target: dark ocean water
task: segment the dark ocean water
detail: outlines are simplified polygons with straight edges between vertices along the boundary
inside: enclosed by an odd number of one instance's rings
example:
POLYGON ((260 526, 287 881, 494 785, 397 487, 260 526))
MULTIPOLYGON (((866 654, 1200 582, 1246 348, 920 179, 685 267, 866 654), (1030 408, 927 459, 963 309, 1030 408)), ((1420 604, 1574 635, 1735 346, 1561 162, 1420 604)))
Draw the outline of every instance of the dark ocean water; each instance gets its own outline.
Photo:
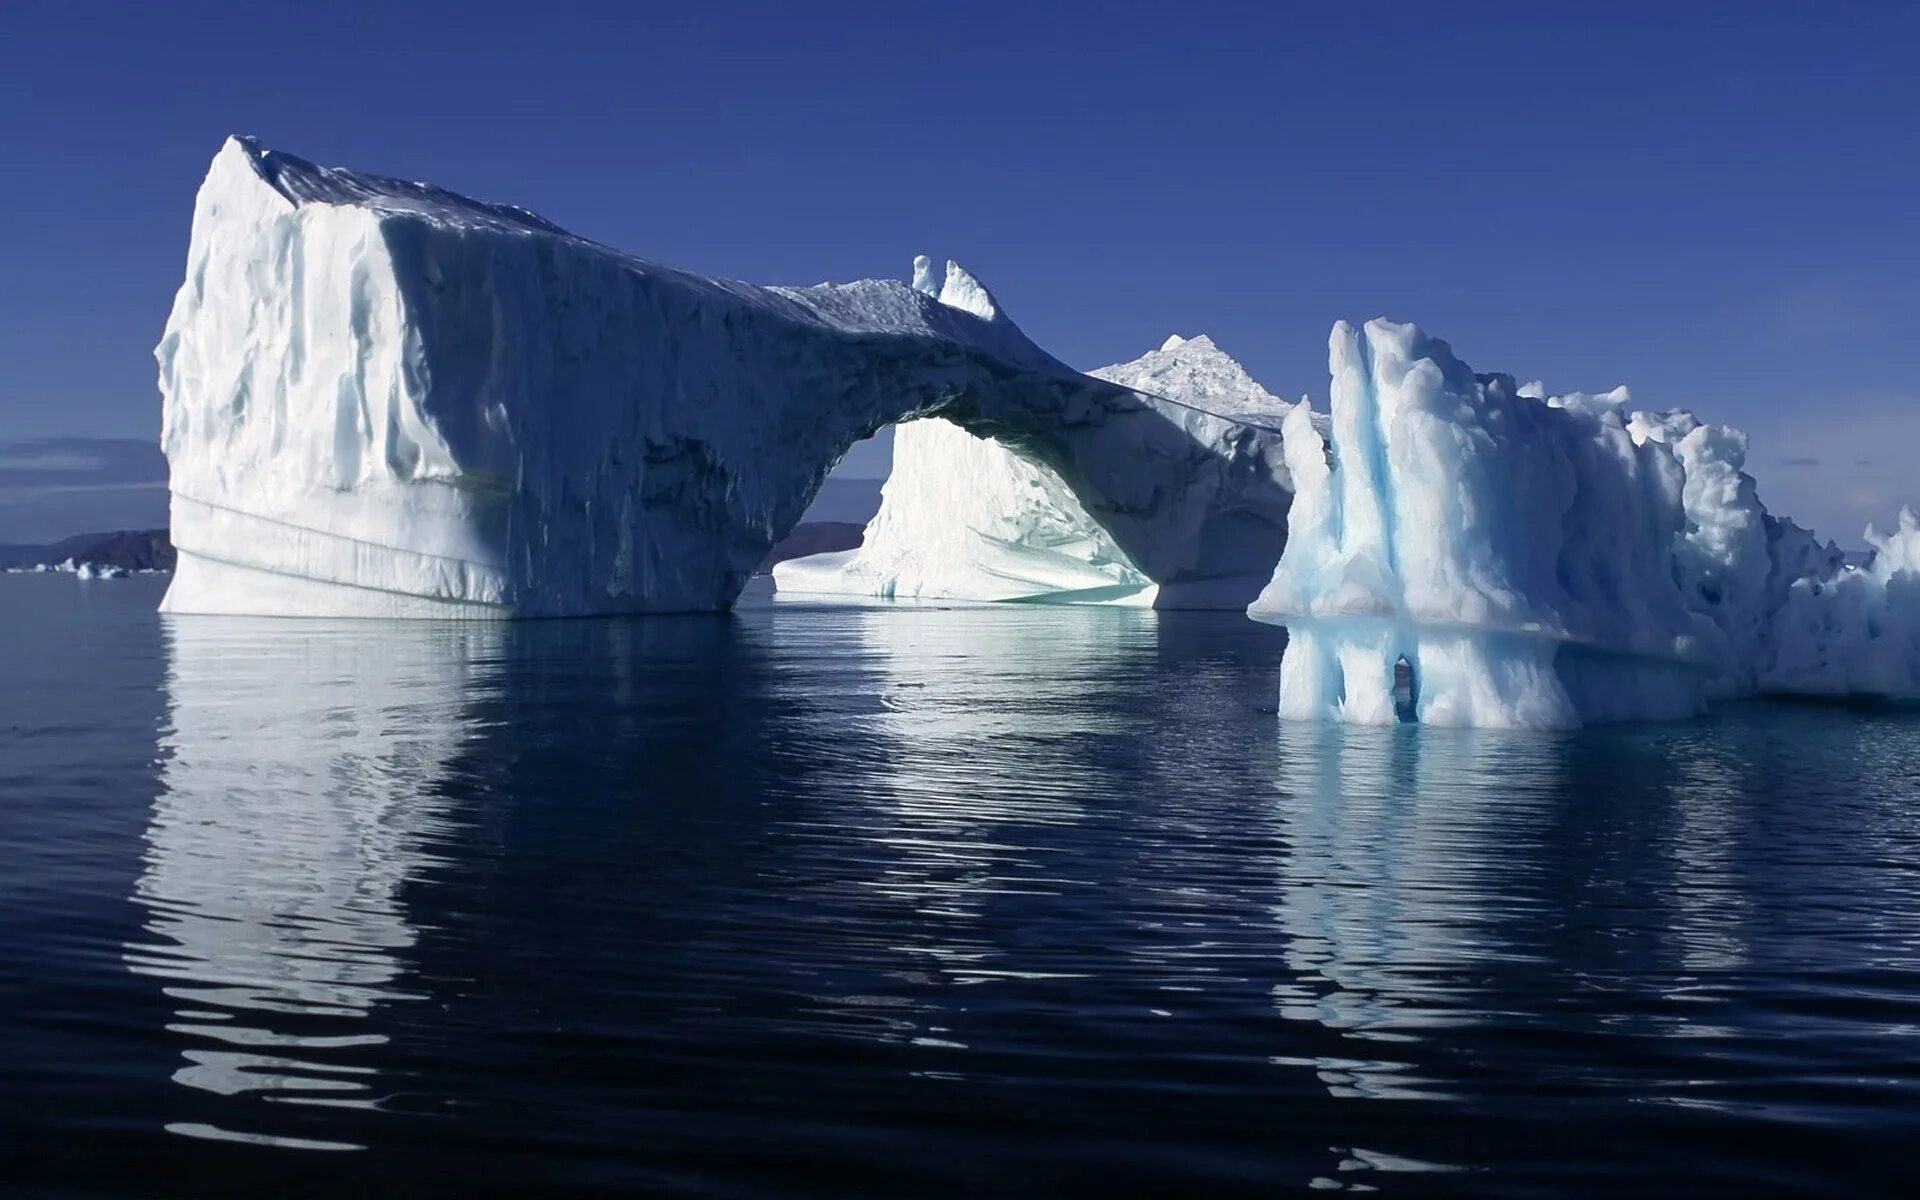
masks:
POLYGON ((1902 1195, 1920 1142, 1920 715, 1814 707, 1743 705, 1701 722, 1546 736, 1282 726, 1272 713, 1281 635, 1238 617, 1079 609, 757 605, 730 617, 467 626, 156 618, 160 581, 4 577, 0 597, 0 1196, 621 1196, 1272 1195, 1343 1187, 1406 1195, 1902 1195))

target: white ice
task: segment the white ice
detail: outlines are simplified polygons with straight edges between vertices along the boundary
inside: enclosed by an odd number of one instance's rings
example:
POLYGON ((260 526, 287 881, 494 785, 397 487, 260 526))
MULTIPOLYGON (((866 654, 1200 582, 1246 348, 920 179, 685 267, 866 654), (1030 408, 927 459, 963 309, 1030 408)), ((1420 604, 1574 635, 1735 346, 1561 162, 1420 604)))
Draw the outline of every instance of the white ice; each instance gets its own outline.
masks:
POLYGON ((1288 495, 1273 471, 1281 459, 1279 434, 1077 373, 1036 348, 971 276, 922 263, 914 283, 871 281, 806 288, 759 287, 663 268, 574 236, 521 209, 481 203, 436 188, 326 168, 235 138, 217 154, 196 203, 186 275, 158 350, 178 570, 164 604, 169 611, 313 615, 475 617, 726 608, 847 447, 894 422, 938 415, 1045 466, 1135 568, 1165 590, 1233 583, 1250 598, 1279 554, 1288 495))
POLYGON ((1776 654, 1759 682, 1768 693, 1864 697, 1910 701, 1920 699, 1920 521, 1910 507, 1901 509, 1895 530, 1886 534, 1870 526, 1864 534, 1874 553, 1864 565, 1823 577, 1816 574, 1794 581, 1771 621, 1776 654))
POLYGON ((1843 555, 1836 545, 1819 543, 1809 531, 1769 513, 1759 497, 1756 481, 1744 469, 1748 445, 1746 434, 1731 427, 1704 423, 1688 411, 1631 412, 1627 428, 1636 441, 1669 445, 1684 473, 1683 504, 1686 520, 1672 551, 1673 576, 1685 604, 1714 622, 1719 637, 1709 639, 1714 671, 1707 682, 1710 696, 1735 697, 1754 693, 1778 653, 1775 619, 1796 579, 1827 579, 1840 569, 1843 555))
MULTIPOLYGON (((831 593, 898 598, 1130 604, 1193 607, 1242 608, 1261 579, 1221 581, 1210 587, 1191 583, 1162 592, 1053 472, 999 441, 975 436, 940 418, 903 423, 895 431, 893 466, 878 510, 857 549, 777 563, 772 574, 781 593, 831 593)), ((1269 393, 1207 337, 1175 337, 1141 358, 1092 371, 1091 376, 1268 431, 1278 431, 1291 405, 1269 393)), ((971 278, 955 269, 936 293, 942 303, 966 306, 979 293, 971 278)), ((1291 489, 1277 455, 1258 486, 1291 489)), ((915 278, 932 287, 931 267, 924 258, 916 262, 915 278)), ((1259 578, 1271 570, 1271 563, 1257 568, 1259 578)))
POLYGON ((197 198, 186 273, 158 350, 178 568, 164 605, 171 611, 308 615, 486 617, 726 608, 849 445, 901 421, 909 468, 889 495, 897 527, 872 531, 874 574, 934 595, 984 591, 982 580, 1006 581, 1006 597, 1125 598, 1168 606, 1261 595, 1251 611, 1290 626, 1280 705, 1285 716, 1528 727, 1695 713, 1708 698, 1776 692, 1920 699, 1920 535, 1909 512, 1860 568, 1760 503, 1740 433, 1678 412, 1635 412, 1626 393, 1552 396, 1503 376, 1478 376, 1413 326, 1335 327, 1330 427, 1303 405, 1289 410, 1185 338, 1099 379, 1070 370, 1029 341, 984 286, 956 266, 917 261, 911 281, 765 288, 664 268, 574 236, 523 210, 473 201, 436 188, 325 168, 236 139, 218 153, 197 198), (978 511, 1000 523, 934 521, 935 514, 978 511))
POLYGON ((1663 445, 1635 442, 1618 412, 1605 405, 1552 406, 1504 376, 1475 376, 1445 345, 1412 326, 1375 320, 1361 330, 1340 322, 1330 338, 1332 452, 1302 407, 1289 415, 1284 444, 1296 491, 1288 545, 1270 584, 1249 611, 1289 627, 1279 700, 1282 717, 1389 724, 1405 713, 1424 723, 1489 727, 1570 727, 1595 718, 1690 715, 1704 703, 1703 622, 1683 604, 1671 578, 1670 546, 1684 525, 1682 469, 1663 445), (1396 665, 1405 659, 1411 685, 1397 695, 1396 665))
POLYGON ((1374 320, 1362 330, 1337 325, 1330 345, 1332 429, 1330 450, 1300 409, 1289 418, 1285 446, 1297 493, 1286 552, 1252 615, 1288 625, 1279 709, 1284 717, 1505 727, 1569 727, 1592 721, 1673 717, 1701 710, 1709 699, 1790 693, 1920 699, 1920 528, 1906 511, 1895 534, 1866 533, 1875 555, 1860 569, 1843 569, 1839 547, 1766 510, 1746 466, 1746 435, 1683 411, 1636 411, 1627 391, 1549 396, 1542 386, 1473 372, 1415 327, 1374 320))

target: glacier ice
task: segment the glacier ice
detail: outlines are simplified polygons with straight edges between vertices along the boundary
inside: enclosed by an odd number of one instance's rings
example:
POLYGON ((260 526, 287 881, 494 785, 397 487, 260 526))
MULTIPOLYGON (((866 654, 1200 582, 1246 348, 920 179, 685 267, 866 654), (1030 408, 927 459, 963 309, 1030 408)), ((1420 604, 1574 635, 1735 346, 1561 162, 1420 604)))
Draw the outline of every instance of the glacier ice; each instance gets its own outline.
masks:
POLYGON ((1792 581, 1771 620, 1775 656, 1761 674, 1761 689, 1771 693, 1837 697, 1852 696, 1905 700, 1920 699, 1920 521, 1911 508, 1902 508, 1894 531, 1885 534, 1870 525, 1865 535, 1873 553, 1865 564, 1824 575, 1815 572, 1792 581))
POLYGON ((1562 727, 1628 715, 1677 716, 1700 711, 1707 668, 1700 618, 1685 605, 1671 580, 1670 546, 1684 526, 1682 469, 1662 444, 1635 441, 1618 412, 1603 404, 1550 405, 1503 375, 1476 376, 1446 345, 1411 326, 1375 320, 1358 330, 1342 321, 1330 337, 1332 444, 1330 452, 1303 405, 1288 416, 1284 449, 1296 492, 1286 552, 1250 613, 1288 626, 1280 698, 1281 716, 1389 724, 1408 711, 1421 723, 1489 727, 1562 727), (1397 695, 1396 666, 1408 667, 1408 686, 1397 695))
POLYGON ((157 351, 178 569, 163 605, 170 611, 307 615, 481 617, 725 609, 849 445, 900 422, 903 467, 864 550, 839 561, 796 564, 781 579, 896 594, 1238 605, 1290 627, 1280 703, 1284 715, 1507 727, 1696 713, 1708 699, 1768 692, 1920 699, 1920 529, 1909 511, 1861 567, 1760 503, 1742 434, 1682 412, 1637 412, 1626 392, 1560 395, 1471 370, 1419 329, 1378 321, 1333 331, 1331 420, 1268 396, 1204 339, 1177 339, 1137 361, 1083 376, 1027 340, 984 285, 954 264, 917 259, 910 281, 765 288, 660 267, 575 236, 522 209, 482 203, 434 187, 326 168, 234 138, 216 155, 196 200, 186 273, 157 351))
POLYGON ((1839 571, 1843 556, 1835 544, 1820 544, 1809 530, 1769 513, 1759 499, 1756 482, 1744 469, 1748 444, 1745 434, 1731 427, 1707 424, 1683 409, 1656 413, 1633 411, 1626 420, 1635 442, 1654 441, 1669 446, 1683 470, 1685 526, 1673 544, 1673 578, 1689 608, 1713 621, 1718 636, 1708 635, 1714 670, 1706 685, 1712 697, 1742 696, 1755 692, 1778 651, 1775 618, 1796 579, 1824 579, 1839 571))
POLYGON ((861 547, 786 560, 773 566, 774 583, 781 593, 840 594, 906 599, 1030 600, 1088 599, 1127 603, 1150 603, 1155 587, 1058 479, 991 440, 977 437, 937 417, 901 424, 894 433, 893 468, 882 490, 881 507, 865 528, 861 547))
POLYGON ((1635 411, 1628 392, 1556 395, 1501 375, 1477 375, 1415 326, 1372 321, 1359 331, 1342 322, 1331 336, 1331 446, 1317 433, 1304 406, 1289 415, 1284 446, 1296 493, 1286 553, 1250 614, 1288 626, 1279 708, 1284 717, 1502 727, 1570 727, 1596 720, 1672 717, 1700 711, 1709 700, 1766 693, 1920 698, 1920 524, 1909 510, 1894 534, 1866 533, 1876 552, 1866 566, 1846 569, 1840 548, 1766 509, 1748 473, 1746 435, 1683 411, 1635 411))
MULTIPOLYGON (((774 580, 782 593, 835 593, 900 598, 1153 604, 1163 607, 1243 607, 1272 570, 1268 561, 1250 577, 1161 587, 1141 570, 1056 475, 999 442, 975 436, 937 417, 903 424, 895 431, 893 468, 884 487, 882 506, 869 523, 858 549, 789 560, 774 566, 774 580)), ((1139 359, 1091 371, 1092 376, 1276 435, 1291 405, 1270 394, 1207 337, 1175 337, 1139 359)), ((970 277, 952 270, 935 295, 944 303, 966 306, 974 293, 970 277)), ((1273 454, 1255 487, 1291 489, 1281 455, 1273 454)), ((915 278, 932 289, 930 267, 924 258, 916 262, 915 278)), ((1234 423, 1217 427, 1233 437, 1234 423)))
POLYGON ((1245 420, 1258 425, 1278 427, 1294 405, 1270 393, 1247 372, 1241 364, 1204 334, 1188 337, 1176 334, 1167 338, 1160 348, 1135 359, 1095 370, 1092 375, 1130 388, 1167 397, 1196 408, 1245 420))
POLYGON ((437 188, 324 167, 235 138, 218 152, 196 200, 186 273, 157 352, 178 568, 163 607, 173 612, 460 617, 725 609, 846 448, 891 423, 936 416, 1010 447, 1060 481, 1138 572, 1166 589, 1237 581, 1249 597, 1277 559, 1290 497, 1278 475, 1280 433, 1072 371, 1027 340, 980 283, 950 265, 943 280, 923 261, 911 285, 880 280, 802 288, 752 286, 660 267, 575 236, 522 209, 482 203, 437 188))

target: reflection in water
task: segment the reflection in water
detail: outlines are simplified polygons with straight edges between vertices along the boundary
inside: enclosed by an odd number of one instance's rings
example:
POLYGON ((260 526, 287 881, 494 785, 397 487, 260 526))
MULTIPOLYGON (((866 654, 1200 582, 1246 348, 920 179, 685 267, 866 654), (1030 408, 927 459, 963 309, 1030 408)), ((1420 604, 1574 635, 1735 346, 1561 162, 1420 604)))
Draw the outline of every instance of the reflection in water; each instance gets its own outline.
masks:
MULTIPOLYGON (((950 989, 1087 978, 1085 971, 1052 963, 1030 951, 1011 961, 996 914, 1044 912, 1051 898, 1077 890, 1060 861, 1086 819, 1086 799, 1112 790, 1099 779, 1097 744, 1123 736, 1124 710, 1105 701, 1124 673, 1120 663, 1152 635, 1152 613, 1130 610, 1094 612, 1092 619, 1049 624, 1050 637, 1035 637, 1036 618, 1024 610, 902 609, 855 612, 849 659, 865 673, 873 703, 848 725, 869 749, 840 761, 818 783, 839 800, 809 825, 810 836, 840 844, 848 905, 888 930, 894 964, 886 971, 894 995, 815 996, 819 1003, 862 1011, 869 1036, 935 1050, 962 1051, 969 1047, 953 1021, 968 999, 950 989)), ((964 1078, 962 1059, 953 1056, 919 1073, 934 1078, 964 1078)))
POLYGON ((1019 895, 1045 865, 1044 830, 1082 824, 1092 786, 1089 743, 1120 733, 1125 714, 1093 699, 1097 688, 1112 686, 1116 664, 1150 629, 1150 613, 1114 611, 1111 622, 1077 622, 1041 643, 1024 624, 961 613, 915 620, 891 612, 864 613, 859 630, 861 650, 874 668, 879 704, 870 721, 886 750, 883 760, 864 765, 861 797, 873 820, 864 833, 890 854, 872 885, 880 894, 908 902, 922 916, 974 923, 996 896, 1019 895))
POLYGON ((1335 1095, 1402 1099, 1445 1098, 1448 1081, 1428 1078, 1387 1049, 1474 1022, 1483 1007, 1474 982, 1494 965, 1541 961, 1502 936, 1524 914, 1528 861, 1509 852, 1526 834, 1528 792, 1551 789, 1562 766, 1553 738, 1415 727, 1364 727, 1325 723, 1281 723, 1277 836, 1289 844, 1276 916, 1285 936, 1284 957, 1296 974, 1273 989, 1280 1013, 1290 1020, 1315 1021, 1375 1050, 1310 1063, 1335 1095))
MULTIPOLYGON (((1777 719, 1776 710, 1752 709, 1715 724, 1631 728, 1558 736, 1283 724, 1277 732, 1274 840, 1287 844, 1274 911, 1291 976, 1272 988, 1281 1016, 1336 1032, 1348 1050, 1275 1056, 1277 1062, 1313 1068, 1332 1095, 1472 1104, 1485 1096, 1555 1087, 1587 1097, 1627 1088, 1651 1103, 1738 1115, 1762 1111, 1749 1099, 1756 1070, 1776 1080, 1792 1053, 1776 1046, 1747 1063, 1734 1048, 1774 1022, 1804 1030, 1800 1045, 1838 1045, 1835 1032, 1862 994, 1848 975, 1866 953, 1838 950, 1831 915, 1867 887, 1879 888, 1875 920, 1904 932, 1893 951, 1902 970, 1911 964, 1912 894, 1869 882, 1893 859, 1833 854, 1837 830, 1868 843, 1910 835, 1911 794, 1807 804, 1800 796, 1835 787, 1829 776, 1846 757, 1821 742, 1848 729, 1833 717, 1801 717, 1805 742, 1771 744, 1743 724, 1777 719), (1816 961, 1835 974, 1797 1007, 1773 1001, 1781 982, 1816 961), (1538 1039, 1553 1064, 1503 1051, 1513 1037, 1538 1039), (1804 898, 1831 896, 1824 911, 1804 898)), ((1876 1062, 1871 1041, 1860 1042, 1860 1062, 1876 1062)))
POLYGON ((1750 908, 1734 874, 1745 824, 1740 793, 1741 766, 1725 748, 1706 738, 1687 738, 1674 748, 1672 777, 1667 798, 1674 814, 1673 851, 1670 867, 1673 884, 1673 936, 1680 969, 1688 974, 1738 969, 1748 962, 1743 930, 1750 908))
MULTIPOLYGON (((416 943, 399 893, 430 867, 445 808, 433 786, 469 736, 462 708, 487 678, 498 632, 485 626, 336 626, 190 617, 166 623, 169 726, 163 734, 161 780, 134 899, 148 910, 143 939, 125 947, 129 970, 164 981, 186 1065, 174 1073, 176 1082, 215 1096, 327 1107, 378 1107, 382 1085, 357 1051, 388 1040, 366 1022, 379 1005, 421 998, 403 979, 402 954, 416 943)), ((354 1148, 351 1143, 262 1132, 269 1109, 229 1102, 213 1120, 173 1122, 175 1133, 313 1148, 354 1148)))
POLYGON ((1750 706, 1697 723, 1524 738, 1443 730, 1280 725, 1273 711, 1278 631, 1233 617, 1125 610, 768 605, 726 618, 530 623, 500 628, 182 620, 116 646, 139 665, 90 701, 124 706, 127 679, 150 681, 104 739, 68 741, 73 646, 98 631, 75 623, 45 656, 9 659, 0 765, 38 807, 1 851, 0 882, 28 880, 0 961, 0 1045, 30 1047, 11 1077, 48 1194, 155 1195, 149 1161, 193 1175, 181 1194, 265 1194, 260 1174, 297 1170, 316 1195, 421 1187, 440 1194, 786 1194, 801 1177, 827 1194, 1019 1193, 1086 1182, 1125 1194, 1269 1194, 1302 1184, 1423 1194, 1702 1194, 1823 1194, 1866 1158, 1904 1163, 1905 1138, 1839 1136, 1908 1120, 1920 1081, 1903 1052, 1920 1030, 1920 717, 1750 706), (71 1178, 94 1150, 143 1164, 97 1188, 71 1178))

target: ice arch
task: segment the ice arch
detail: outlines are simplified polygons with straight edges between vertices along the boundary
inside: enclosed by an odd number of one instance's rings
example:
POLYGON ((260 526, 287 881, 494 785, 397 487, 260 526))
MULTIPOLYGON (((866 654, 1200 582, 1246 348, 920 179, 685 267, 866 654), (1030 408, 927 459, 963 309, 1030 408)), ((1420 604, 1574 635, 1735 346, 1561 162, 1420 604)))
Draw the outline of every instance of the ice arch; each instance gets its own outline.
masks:
POLYGON ((904 599, 1151 605, 1158 591, 1052 472, 944 420, 935 418, 902 423, 894 432, 892 470, 882 487, 880 507, 866 525, 858 548, 786 560, 773 567, 774 586, 784 595, 815 597, 825 594, 904 599))
MULTIPOLYGON (((879 507, 857 549, 783 561, 772 573, 782 593, 833 593, 896 598, 1145 605, 1167 608, 1245 609, 1249 582, 1239 577, 1156 586, 1083 508, 1068 488, 1045 468, 937 418, 904 423, 895 432, 892 467, 879 507)), ((1208 336, 1174 336, 1145 355, 1088 372, 1092 377, 1278 432, 1293 405, 1268 392, 1208 336)), ((1283 472, 1279 482, 1290 492, 1293 485, 1283 472)))
POLYGON ((1043 352, 1018 330, 979 283, 950 263, 942 278, 922 259, 912 286, 883 280, 800 288, 754 286, 663 268, 580 238, 522 209, 485 204, 434 187, 326 168, 234 138, 219 151, 197 198, 186 275, 158 350, 178 571, 164 606, 170 611, 461 617, 725 609, 774 541, 794 525, 836 459, 852 444, 897 421, 937 415, 1051 470, 1148 578, 1162 585, 1244 578, 1250 598, 1280 555, 1288 502, 1279 432, 1079 374, 1043 352))

